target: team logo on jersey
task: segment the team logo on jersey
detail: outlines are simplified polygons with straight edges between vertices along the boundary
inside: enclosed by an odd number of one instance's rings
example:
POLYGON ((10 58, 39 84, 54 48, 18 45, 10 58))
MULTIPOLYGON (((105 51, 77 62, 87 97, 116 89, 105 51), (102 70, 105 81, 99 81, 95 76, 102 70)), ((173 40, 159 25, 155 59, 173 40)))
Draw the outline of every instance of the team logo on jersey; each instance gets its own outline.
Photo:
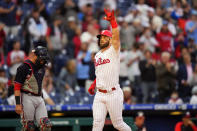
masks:
POLYGON ((110 60, 108 59, 103 59, 102 61, 102 58, 99 58, 98 61, 94 60, 94 61, 95 66, 98 66, 104 64, 110 63, 110 60))

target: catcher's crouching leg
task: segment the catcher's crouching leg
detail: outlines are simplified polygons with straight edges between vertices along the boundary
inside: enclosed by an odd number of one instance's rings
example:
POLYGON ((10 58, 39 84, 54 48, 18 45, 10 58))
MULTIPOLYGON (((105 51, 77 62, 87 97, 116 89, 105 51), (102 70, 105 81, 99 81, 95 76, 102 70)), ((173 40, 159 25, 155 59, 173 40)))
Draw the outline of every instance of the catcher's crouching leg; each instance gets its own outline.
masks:
POLYGON ((50 119, 49 121, 48 117, 43 117, 45 118, 40 118, 40 131, 51 131, 51 129, 52 125, 50 119))
POLYGON ((24 121, 26 120, 22 121, 22 131, 35 131, 35 126, 34 121, 24 121))

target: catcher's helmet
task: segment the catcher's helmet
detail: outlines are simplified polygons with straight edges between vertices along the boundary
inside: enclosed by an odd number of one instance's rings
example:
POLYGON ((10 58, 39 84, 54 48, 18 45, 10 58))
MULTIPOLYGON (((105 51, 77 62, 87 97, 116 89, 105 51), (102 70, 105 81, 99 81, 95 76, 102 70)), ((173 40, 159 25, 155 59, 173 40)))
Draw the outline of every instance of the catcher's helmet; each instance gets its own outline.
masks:
POLYGON ((112 37, 112 33, 108 30, 105 30, 101 31, 101 32, 98 36, 97 34, 97 38, 100 38, 101 35, 108 36, 108 37, 112 37))
POLYGON ((49 56, 47 48, 42 46, 38 46, 33 50, 31 51, 35 53, 35 54, 38 58, 38 59, 42 60, 47 63, 48 62, 49 62, 50 57, 49 56))

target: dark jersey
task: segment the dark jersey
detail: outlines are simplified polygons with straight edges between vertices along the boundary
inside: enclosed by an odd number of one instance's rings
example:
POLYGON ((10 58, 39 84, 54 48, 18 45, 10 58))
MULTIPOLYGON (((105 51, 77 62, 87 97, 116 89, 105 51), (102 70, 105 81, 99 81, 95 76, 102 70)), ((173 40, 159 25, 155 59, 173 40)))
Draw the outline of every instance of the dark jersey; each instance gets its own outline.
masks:
POLYGON ((181 131, 194 131, 191 126, 189 126, 181 125, 181 131))
MULTIPOLYGON (((35 78, 38 86, 38 94, 41 94, 42 86, 42 81, 45 73, 45 69, 44 68, 40 68, 40 69, 36 67, 36 65, 29 60, 26 60, 23 64, 18 67, 17 72, 15 79, 15 82, 19 83, 23 85, 24 83, 28 78, 29 77, 33 75, 34 75, 35 78), (34 74, 31 74, 32 73, 34 74)), ((31 84, 30 86, 32 86, 31 84)))

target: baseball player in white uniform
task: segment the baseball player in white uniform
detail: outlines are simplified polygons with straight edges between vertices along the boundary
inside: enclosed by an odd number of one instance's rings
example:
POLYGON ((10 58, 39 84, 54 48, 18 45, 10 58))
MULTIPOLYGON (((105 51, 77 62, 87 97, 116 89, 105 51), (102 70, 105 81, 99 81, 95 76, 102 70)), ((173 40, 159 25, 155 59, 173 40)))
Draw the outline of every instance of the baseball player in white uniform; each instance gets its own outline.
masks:
POLYGON ((111 23, 112 29, 112 33, 108 30, 103 30, 100 35, 97 36, 98 40, 98 43, 101 49, 96 55, 95 58, 95 70, 96 78, 94 82, 92 84, 89 89, 89 93, 93 95, 96 87, 97 91, 93 103, 93 119, 94 117, 93 126, 93 131, 102 131, 107 113, 108 111, 113 125, 117 130, 122 131, 131 131, 131 128, 124 122, 122 117, 123 103, 123 93, 120 87, 119 83, 120 61, 120 44, 119 31, 117 23, 115 19, 114 12, 115 11, 111 11, 104 9, 106 16, 103 18, 111 23))

